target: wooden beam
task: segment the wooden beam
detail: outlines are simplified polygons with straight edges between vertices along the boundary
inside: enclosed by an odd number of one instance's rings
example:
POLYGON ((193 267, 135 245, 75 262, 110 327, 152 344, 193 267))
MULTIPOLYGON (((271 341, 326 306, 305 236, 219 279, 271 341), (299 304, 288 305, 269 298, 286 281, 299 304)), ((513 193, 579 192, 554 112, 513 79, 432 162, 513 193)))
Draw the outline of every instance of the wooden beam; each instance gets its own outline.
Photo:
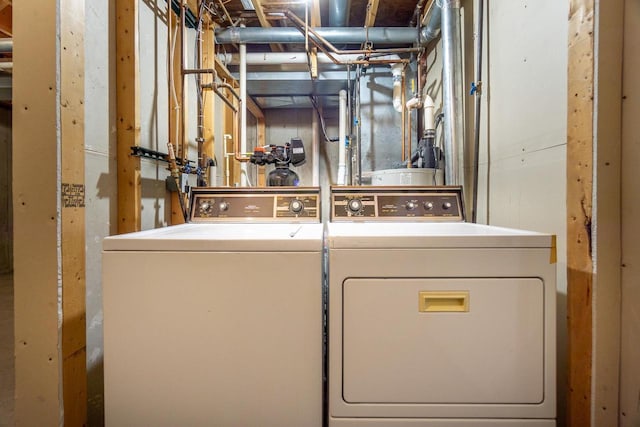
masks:
POLYGON ((138 13, 138 0, 116 0, 117 19, 116 24, 116 69, 117 117, 117 151, 118 173, 118 232, 123 233, 141 230, 141 190, 140 159, 131 155, 130 146, 139 146, 140 132, 139 92, 138 13))
MULTIPOLYGON (((203 154, 206 160, 215 158, 215 110, 215 93, 211 91, 203 91, 204 125, 204 133, 203 154)), ((211 69, 215 67, 215 59, 216 55, 214 29, 214 25, 208 25, 204 28, 203 41, 204 50, 203 53, 203 68, 211 69)), ((210 75, 203 76, 203 83, 213 83, 210 75)))
MULTIPOLYGON (((172 144, 175 154, 179 155, 181 119, 180 109, 181 107, 180 103, 182 98, 182 84, 180 58, 180 44, 179 17, 175 14, 171 12, 168 24, 168 31, 170 31, 171 37, 175 34, 176 40, 172 42, 174 50, 173 63, 168 65, 171 67, 173 78, 168 87, 169 110, 169 140, 172 144), (178 31, 175 31, 177 27, 178 31)), ((170 192, 171 213, 170 222, 173 225, 185 223, 181 200, 182 195, 177 192, 170 192)))
POLYGON ((321 19, 320 4, 320 0, 312 0, 311 5, 311 14, 310 23, 312 27, 321 27, 321 19))
POLYGON ((15 33, 14 46, 15 74, 13 78, 13 144, 12 148, 14 264, 15 426, 58 426, 62 410, 62 398, 60 391, 62 384, 62 359, 59 344, 59 307, 58 296, 61 291, 59 277, 60 200, 59 153, 59 90, 58 1, 44 2, 40 0, 20 0, 13 11, 15 33), (40 17, 34 26, 34 16, 40 17))
POLYGON ((364 27, 373 27, 375 24, 377 14, 379 5, 379 0, 369 0, 367 4, 365 22, 364 27))
POLYGON ((568 115, 567 138, 567 265, 568 295, 567 307, 568 315, 568 351, 569 365, 568 380, 567 427, 591 426, 592 332, 592 293, 593 273, 592 250, 593 145, 594 49, 594 0, 570 0, 568 60, 568 115))
POLYGON ((7 6, 9 7, 0 8, 0 33, 1 33, 8 37, 12 37, 12 26, 13 28, 12 19, 12 6, 7 6))
POLYGON ((624 16, 625 0, 610 0, 597 3, 597 44, 595 48, 596 89, 594 103, 596 128, 594 154, 597 161, 594 165, 594 201, 596 205, 594 211, 594 245, 593 320, 593 340, 592 419, 591 424, 595 426, 618 426, 621 398, 620 377, 627 378, 625 374, 620 375, 621 357, 621 333, 622 291, 621 273, 622 257, 621 210, 622 202, 621 166, 622 160, 622 83, 624 16))
POLYGON ((61 197, 62 309, 62 343, 64 422, 65 426, 82 426, 87 424, 86 323, 85 224, 84 103, 84 0, 60 0, 60 39, 61 47, 60 56, 60 81, 61 87, 60 106, 61 134, 61 176, 62 186, 61 197))
MULTIPOLYGON (((265 28, 271 28, 272 26, 268 19, 267 19, 262 5, 261 0, 252 0, 255 10, 257 16, 261 26, 265 28)), ((283 46, 278 43, 271 43, 270 46, 273 51, 279 52, 283 52, 284 50, 283 46)))

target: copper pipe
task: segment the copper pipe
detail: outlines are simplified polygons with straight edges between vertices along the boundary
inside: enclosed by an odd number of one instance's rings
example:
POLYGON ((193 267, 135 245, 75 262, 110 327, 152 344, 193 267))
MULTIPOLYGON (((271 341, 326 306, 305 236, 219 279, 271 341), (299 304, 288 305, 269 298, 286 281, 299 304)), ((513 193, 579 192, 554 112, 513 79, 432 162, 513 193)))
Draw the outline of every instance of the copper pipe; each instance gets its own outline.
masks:
POLYGON ((292 12, 289 10, 285 10, 284 13, 302 33, 308 32, 314 36, 309 39, 329 57, 334 63, 339 65, 356 64, 365 64, 378 63, 382 64, 397 63, 408 63, 409 61, 405 59, 395 60, 368 60, 342 61, 336 60, 331 54, 321 47, 319 42, 329 47, 332 52, 338 55, 347 54, 356 54, 360 53, 364 55, 379 54, 402 53, 419 52, 422 48, 399 48, 371 50, 350 50, 346 51, 337 49, 333 45, 320 35, 292 12))
POLYGON ((234 159, 239 162, 243 162, 244 163, 249 161, 251 157, 244 156, 245 153, 240 153, 240 141, 241 137, 242 127, 240 123, 240 111, 242 107, 242 103, 240 99, 238 99, 238 104, 239 104, 237 108, 234 112, 236 119, 234 124, 236 137, 234 140, 234 159))
POLYGON ((412 121, 412 110, 409 110, 408 113, 408 157, 407 168, 412 168, 412 164, 411 160, 412 156, 412 127, 411 129, 412 121))

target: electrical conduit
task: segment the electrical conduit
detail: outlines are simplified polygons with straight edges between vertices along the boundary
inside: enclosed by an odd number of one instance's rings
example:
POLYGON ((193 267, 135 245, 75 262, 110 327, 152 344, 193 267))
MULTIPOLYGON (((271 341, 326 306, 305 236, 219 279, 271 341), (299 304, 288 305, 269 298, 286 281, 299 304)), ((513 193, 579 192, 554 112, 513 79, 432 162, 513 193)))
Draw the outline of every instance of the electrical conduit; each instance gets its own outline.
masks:
POLYGON ((339 92, 339 160, 337 182, 338 185, 346 185, 346 158, 347 138, 346 131, 347 109, 347 93, 344 89, 339 92))

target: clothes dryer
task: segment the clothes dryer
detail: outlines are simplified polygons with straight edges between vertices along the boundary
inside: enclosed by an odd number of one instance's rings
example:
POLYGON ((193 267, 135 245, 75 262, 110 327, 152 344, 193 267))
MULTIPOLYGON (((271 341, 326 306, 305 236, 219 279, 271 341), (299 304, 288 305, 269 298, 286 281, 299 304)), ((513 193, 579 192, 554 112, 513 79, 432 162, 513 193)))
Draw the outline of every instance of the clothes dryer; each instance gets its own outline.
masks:
POLYGON ((332 189, 331 200, 332 221, 328 224, 327 237, 329 258, 328 301, 328 418, 330 427, 398 426, 407 427, 462 427, 479 426, 524 427, 555 426, 556 402, 556 267, 555 238, 551 235, 464 222, 461 188, 453 187, 342 187, 332 189))

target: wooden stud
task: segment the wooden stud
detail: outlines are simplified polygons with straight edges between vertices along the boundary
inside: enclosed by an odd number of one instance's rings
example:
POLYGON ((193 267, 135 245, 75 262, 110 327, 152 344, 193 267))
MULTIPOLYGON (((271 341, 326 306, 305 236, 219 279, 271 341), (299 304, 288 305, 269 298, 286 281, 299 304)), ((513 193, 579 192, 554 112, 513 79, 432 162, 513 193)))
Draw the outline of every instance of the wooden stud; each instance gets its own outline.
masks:
POLYGON ((140 134, 139 87, 138 18, 138 0, 116 0, 117 19, 116 24, 116 77, 117 111, 117 152, 118 174, 118 232, 123 233, 141 230, 141 184, 140 161, 139 157, 131 156, 131 146, 139 146, 140 134))
POLYGON ((320 0, 312 0, 311 7, 311 16, 310 20, 311 26, 315 28, 317 27, 321 27, 321 19, 320 4, 320 0))
MULTIPOLYGON (((181 116, 180 112, 182 95, 182 84, 180 60, 179 52, 180 52, 180 28, 179 16, 172 12, 170 20, 168 24, 168 31, 170 31, 171 37, 175 34, 176 40, 173 40, 174 48, 173 63, 169 64, 173 74, 173 88, 168 87, 169 92, 168 97, 170 102, 169 107, 169 140, 172 144, 177 157, 179 155, 180 139, 181 116)), ((170 196, 171 210, 170 224, 174 225, 184 223, 184 216, 180 199, 181 195, 177 192, 171 192, 170 196)))
POLYGON ((594 233, 599 237, 594 239, 593 326, 593 341, 592 418, 591 423, 595 426, 617 426, 621 398, 620 383, 622 288, 620 267, 622 263, 621 210, 622 199, 621 194, 622 96, 622 77, 625 0, 609 0, 597 4, 597 44, 594 48, 596 53, 594 65, 597 77, 594 108, 596 112, 594 158, 599 160, 593 165, 594 173, 595 210, 594 233))
POLYGON ((572 427, 591 426, 592 313, 592 286, 593 278, 592 245, 593 148, 594 44, 594 0, 570 0, 568 62, 568 115, 567 138, 567 229, 568 331, 568 350, 569 366, 568 379, 567 426, 572 427))
MULTIPOLYGON (((211 159, 215 158, 215 132, 214 128, 215 110, 215 97, 217 96, 213 91, 207 90, 203 91, 204 125, 204 135, 203 154, 207 159, 211 159)), ((215 45, 214 27, 212 23, 204 27, 203 42, 203 68, 211 69, 215 67, 215 58, 216 54, 215 45)), ((210 74, 203 77, 203 83, 213 83, 210 74)))
POLYGON ((367 10, 364 27, 374 27, 379 4, 379 0, 369 0, 367 6, 367 10))
POLYGON ((62 411, 61 378, 62 359, 59 344, 59 312, 58 295, 61 290, 59 278, 60 198, 61 186, 59 172, 59 87, 58 2, 43 2, 39 0, 20 0, 13 11, 14 42, 13 111, 12 120, 13 144, 12 148, 14 261, 15 405, 15 422, 17 426, 59 426, 62 411), (40 16, 35 26, 35 16, 40 16))
POLYGON ((85 286, 86 279, 85 264, 85 244, 84 121, 84 0, 61 0, 60 11, 60 36, 61 48, 60 68, 61 100, 60 104, 61 138, 61 179, 62 183, 61 224, 62 280, 62 345, 64 421, 66 426, 84 426, 87 421, 86 325, 85 286))

